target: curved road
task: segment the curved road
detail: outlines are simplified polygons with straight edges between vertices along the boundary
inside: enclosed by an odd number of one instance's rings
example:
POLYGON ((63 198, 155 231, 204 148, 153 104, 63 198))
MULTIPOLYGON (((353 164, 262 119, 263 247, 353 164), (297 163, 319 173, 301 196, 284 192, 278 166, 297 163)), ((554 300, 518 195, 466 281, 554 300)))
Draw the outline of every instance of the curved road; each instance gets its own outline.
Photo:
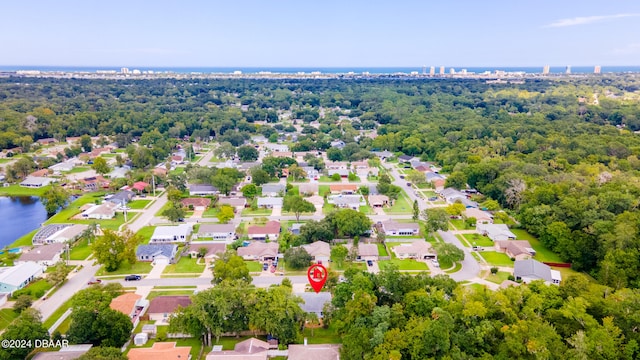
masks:
POLYGON ((480 267, 476 259, 472 255, 468 248, 463 246, 459 240, 455 235, 448 231, 443 231, 439 230, 438 233, 443 240, 447 243, 452 244, 463 250, 465 254, 465 259, 461 262, 462 266, 461 270, 455 273, 449 275, 451 278, 459 282, 460 281, 470 280, 476 277, 480 271, 480 267))

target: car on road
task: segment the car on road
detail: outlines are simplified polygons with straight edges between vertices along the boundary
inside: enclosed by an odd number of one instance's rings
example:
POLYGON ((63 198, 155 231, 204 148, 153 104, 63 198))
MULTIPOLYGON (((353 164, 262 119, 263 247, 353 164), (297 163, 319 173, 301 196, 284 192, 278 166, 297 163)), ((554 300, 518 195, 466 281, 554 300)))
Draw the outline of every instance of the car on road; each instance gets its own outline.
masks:
POLYGON ((98 279, 91 279, 88 283, 88 285, 99 284, 103 283, 102 282, 102 280, 98 279))
POLYGON ((407 186, 411 187, 410 186, 412 185, 411 182, 407 182, 406 185, 407 186))
POLYGON ((125 281, 138 281, 142 279, 143 278, 139 275, 129 275, 125 277, 125 281))
POLYGON ((270 271, 271 273, 275 273, 276 271, 276 266, 272 266, 270 271))
POLYGON ((430 197, 429 196, 428 201, 437 201, 438 198, 436 197, 430 197))
POLYGON ((399 179, 403 179, 406 177, 403 175, 398 176, 401 178, 399 179))
POLYGON ((371 260, 367 260, 367 265, 369 266, 373 266, 373 261, 371 260))

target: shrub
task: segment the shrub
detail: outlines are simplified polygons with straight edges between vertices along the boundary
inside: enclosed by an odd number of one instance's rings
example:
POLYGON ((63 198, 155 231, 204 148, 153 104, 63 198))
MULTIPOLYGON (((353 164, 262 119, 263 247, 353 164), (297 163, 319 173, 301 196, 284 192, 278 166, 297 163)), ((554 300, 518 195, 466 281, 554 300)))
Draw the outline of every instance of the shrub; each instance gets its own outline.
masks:
POLYGON ((497 274, 498 270, 498 268, 496 267, 492 267, 490 270, 493 275, 497 274))

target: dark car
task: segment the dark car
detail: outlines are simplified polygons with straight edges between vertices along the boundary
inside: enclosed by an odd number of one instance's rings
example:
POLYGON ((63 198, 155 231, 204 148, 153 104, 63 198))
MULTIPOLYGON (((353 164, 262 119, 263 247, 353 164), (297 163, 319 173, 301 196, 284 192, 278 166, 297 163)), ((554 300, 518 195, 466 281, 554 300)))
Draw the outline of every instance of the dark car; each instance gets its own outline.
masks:
POLYGON ((137 275, 129 275, 125 277, 125 281, 137 281, 141 280, 141 276, 137 275))
POLYGON ((400 179, 404 179, 406 177, 404 175, 400 175, 400 179))
POLYGON ((267 270, 269 265, 267 264, 269 263, 264 263, 263 266, 263 271, 266 271, 267 270))
POLYGON ((373 261, 371 260, 367 260, 367 265, 369 266, 373 266, 373 261))
POLYGON ((436 197, 429 197, 428 200, 431 201, 437 201, 438 198, 436 197))
POLYGON ((88 285, 99 284, 103 283, 102 282, 102 280, 98 279, 91 279, 88 283, 88 285))

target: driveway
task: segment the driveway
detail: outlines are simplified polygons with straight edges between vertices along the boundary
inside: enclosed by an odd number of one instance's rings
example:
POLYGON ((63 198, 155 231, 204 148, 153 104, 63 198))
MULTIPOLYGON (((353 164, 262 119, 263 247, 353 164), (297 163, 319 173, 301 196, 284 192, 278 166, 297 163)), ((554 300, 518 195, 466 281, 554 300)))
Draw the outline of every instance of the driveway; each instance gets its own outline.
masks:
POLYGON ((160 279, 162 274, 165 269, 167 265, 168 264, 162 263, 158 264, 154 264, 152 269, 146 277, 148 279, 160 279))
POLYGON ((280 217, 282 213, 282 207, 278 206, 274 206, 272 212, 271 216, 273 217, 278 216, 276 217, 280 217))

